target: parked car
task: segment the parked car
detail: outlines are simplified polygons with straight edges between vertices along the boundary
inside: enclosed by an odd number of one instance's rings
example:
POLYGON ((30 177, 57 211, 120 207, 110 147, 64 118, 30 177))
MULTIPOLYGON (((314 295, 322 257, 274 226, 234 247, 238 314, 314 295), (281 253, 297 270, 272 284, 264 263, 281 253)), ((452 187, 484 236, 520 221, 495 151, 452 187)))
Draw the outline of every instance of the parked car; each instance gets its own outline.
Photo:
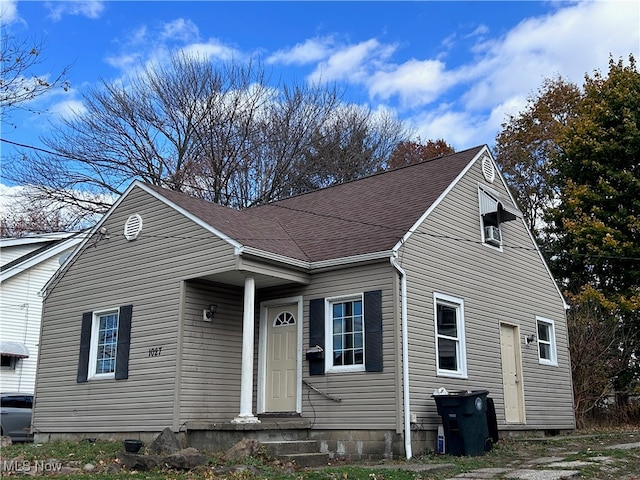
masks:
POLYGON ((1 426, 1 435, 11 437, 12 441, 32 441, 31 426, 33 399, 33 394, 15 393, 1 393, 0 398, 1 426))

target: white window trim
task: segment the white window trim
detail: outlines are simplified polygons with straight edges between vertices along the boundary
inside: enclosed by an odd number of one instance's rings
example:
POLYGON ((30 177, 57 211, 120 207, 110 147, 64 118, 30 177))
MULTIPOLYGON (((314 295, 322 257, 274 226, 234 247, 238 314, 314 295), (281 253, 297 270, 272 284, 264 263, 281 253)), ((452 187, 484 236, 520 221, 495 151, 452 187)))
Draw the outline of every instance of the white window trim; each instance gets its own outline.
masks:
POLYGON ((434 328, 435 348, 436 372, 437 376, 467 379, 467 367, 466 346, 465 331, 464 308, 464 300, 460 298, 440 293, 434 292, 433 297, 434 328), (457 371, 441 369, 439 365, 438 346, 437 305, 442 304, 455 307, 457 311, 459 324, 458 327, 459 332, 456 347, 459 360, 459 367, 457 371))
POLYGON ((349 295, 325 298, 325 373, 356 372, 364 372, 366 367, 365 349, 365 323, 364 321, 366 312, 364 310, 364 293, 358 293, 349 295), (363 331, 363 363, 359 365, 333 366, 333 310, 332 305, 335 303, 340 303, 348 301, 358 301, 362 301, 363 331))
POLYGON ((118 315, 118 329, 120 325, 120 312, 118 307, 114 309, 110 309, 93 312, 91 335, 91 340, 89 356, 88 374, 87 379, 90 380, 115 379, 115 368, 114 372, 104 373, 96 373, 97 367, 97 357, 100 317, 105 315, 114 314, 118 315))
POLYGON ((538 316, 536 316, 536 334, 538 350, 539 364, 544 365, 554 366, 558 366, 557 355, 556 337, 555 330, 555 324, 554 320, 538 316), (545 359, 541 357, 540 352, 540 345, 541 341, 538 334, 538 324, 541 323, 547 324, 550 328, 550 342, 543 342, 550 345, 551 353, 551 359, 545 359))

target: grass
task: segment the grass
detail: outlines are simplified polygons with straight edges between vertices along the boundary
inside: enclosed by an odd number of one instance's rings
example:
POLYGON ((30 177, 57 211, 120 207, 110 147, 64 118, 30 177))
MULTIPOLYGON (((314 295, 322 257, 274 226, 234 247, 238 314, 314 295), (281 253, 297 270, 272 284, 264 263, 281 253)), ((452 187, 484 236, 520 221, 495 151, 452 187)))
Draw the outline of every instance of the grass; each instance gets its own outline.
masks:
POLYGON ((40 466, 38 473, 42 473, 46 465, 60 464, 79 470, 56 475, 56 479, 92 480, 107 479, 150 480, 160 479, 183 480, 264 480, 441 480, 481 468, 514 468, 532 459, 551 456, 564 458, 568 461, 584 461, 604 456, 608 458, 607 462, 595 462, 591 465, 581 468, 581 478, 640 480, 640 450, 608 449, 610 445, 640 441, 640 430, 636 427, 609 431, 589 431, 579 435, 529 439, 502 439, 489 454, 477 457, 453 457, 448 455, 426 454, 415 457, 409 461, 400 460, 386 463, 353 464, 338 461, 327 467, 316 469, 298 469, 270 457, 263 451, 253 457, 246 458, 241 464, 226 464, 220 453, 209 453, 208 464, 191 471, 159 469, 150 472, 132 471, 120 467, 117 454, 122 451, 122 442, 53 442, 45 444, 16 444, 0 449, 0 477, 23 475, 15 469, 23 464, 40 466), (90 472, 86 472, 82 469, 88 462, 96 467, 90 472))

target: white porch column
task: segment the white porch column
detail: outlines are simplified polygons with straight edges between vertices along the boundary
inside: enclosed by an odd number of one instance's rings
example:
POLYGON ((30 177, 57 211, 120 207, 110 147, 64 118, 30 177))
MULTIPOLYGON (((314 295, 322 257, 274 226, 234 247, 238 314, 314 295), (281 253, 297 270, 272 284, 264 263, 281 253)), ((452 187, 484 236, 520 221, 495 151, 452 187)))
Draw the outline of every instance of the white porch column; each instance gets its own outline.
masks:
POLYGON ((260 423, 259 419, 252 414, 253 381, 254 332, 255 312, 255 280, 251 277, 245 278, 244 294, 243 327, 242 360, 241 377, 240 410, 239 415, 232 420, 232 423, 260 423))

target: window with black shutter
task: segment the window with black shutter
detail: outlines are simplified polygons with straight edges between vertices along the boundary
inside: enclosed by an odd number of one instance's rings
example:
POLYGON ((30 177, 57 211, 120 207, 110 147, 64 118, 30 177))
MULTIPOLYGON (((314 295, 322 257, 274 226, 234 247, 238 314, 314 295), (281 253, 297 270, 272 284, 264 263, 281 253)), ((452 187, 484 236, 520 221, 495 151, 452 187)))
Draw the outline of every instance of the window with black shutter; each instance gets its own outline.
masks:
POLYGON ((83 314, 81 326, 77 382, 82 383, 89 380, 110 379, 122 380, 128 378, 129 354, 131 331, 132 305, 126 305, 113 310, 87 312, 83 314))
POLYGON ((383 371, 382 338, 382 300, 381 291, 368 291, 363 294, 327 299, 315 299, 310 301, 310 329, 309 348, 315 350, 319 347, 326 353, 322 356, 308 355, 309 375, 323 375, 326 371, 335 372, 361 371, 378 372, 383 371))

